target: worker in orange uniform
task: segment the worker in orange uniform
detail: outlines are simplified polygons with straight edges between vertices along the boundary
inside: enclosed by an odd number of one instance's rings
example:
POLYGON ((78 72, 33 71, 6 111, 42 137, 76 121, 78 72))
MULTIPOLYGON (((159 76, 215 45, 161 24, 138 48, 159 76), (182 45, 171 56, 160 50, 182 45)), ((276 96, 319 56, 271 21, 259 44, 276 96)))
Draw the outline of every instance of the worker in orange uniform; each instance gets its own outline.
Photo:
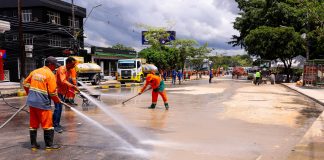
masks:
MULTIPOLYGON (((75 91, 73 87, 69 87, 68 91, 65 96, 65 102, 72 105, 77 105, 74 101, 75 95, 75 91)), ((75 86, 77 86, 77 74, 76 69, 75 67, 67 71, 67 73, 68 81, 75 86)))
MULTIPOLYGON (((76 64, 76 60, 72 57, 68 57, 66 60, 66 66, 62 66, 57 69, 56 74, 57 85, 58 93, 59 98, 63 101, 65 101, 65 98, 71 87, 74 90, 79 92, 79 90, 76 85, 73 84, 69 82, 69 73, 71 69, 75 68, 76 64)), ((61 124, 60 126, 60 122, 62 111, 62 104, 60 103, 56 104, 55 105, 55 109, 53 115, 53 120, 54 130, 59 133, 62 133, 63 131, 61 124)))
POLYGON ((54 71, 59 65, 54 57, 48 57, 45 61, 45 66, 41 68, 35 70, 30 73, 28 77, 24 81, 24 89, 28 95, 26 105, 30 106, 30 133, 31 147, 33 151, 41 147, 37 142, 37 130, 39 127, 40 123, 44 131, 44 139, 46 147, 46 150, 60 149, 60 146, 53 144, 54 135, 51 106, 51 99, 57 104, 61 103, 56 91, 57 86, 55 76, 52 71, 54 71))
POLYGON ((152 93, 152 103, 150 107, 147 108, 150 109, 154 109, 156 106, 159 93, 161 95, 164 102, 164 104, 167 111, 169 108, 167 97, 165 89, 165 85, 163 80, 158 76, 154 74, 156 72, 152 71, 151 72, 151 73, 147 75, 145 84, 141 90, 139 94, 139 95, 143 93, 148 85, 150 85, 153 90, 152 93))

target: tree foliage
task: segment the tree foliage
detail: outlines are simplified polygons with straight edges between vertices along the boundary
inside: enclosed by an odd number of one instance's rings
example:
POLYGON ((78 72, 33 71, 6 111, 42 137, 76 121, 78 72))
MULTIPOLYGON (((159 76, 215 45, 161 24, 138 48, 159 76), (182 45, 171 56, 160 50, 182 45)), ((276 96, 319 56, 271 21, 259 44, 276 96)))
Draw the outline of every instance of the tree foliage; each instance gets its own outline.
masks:
POLYGON ((135 49, 131 47, 128 47, 122 44, 118 43, 112 46, 113 49, 123 50, 134 51, 135 51, 135 49))
MULTIPOLYGON (((320 55, 322 50, 317 47, 323 46, 322 40, 314 37, 317 36, 322 37, 324 33, 320 31, 323 27, 324 17, 324 0, 299 0, 301 1, 293 0, 236 0, 238 6, 241 11, 239 17, 237 17, 234 23, 234 28, 240 32, 240 35, 233 35, 232 39, 229 43, 235 46, 240 46, 244 48, 248 47, 245 42, 245 37, 249 35, 251 31, 252 31, 262 26, 275 27, 292 27, 297 32, 301 35, 303 33, 308 33, 306 41, 309 41, 310 54, 312 58, 316 58, 320 55)), ((306 42, 302 45, 306 46, 306 42)), ((305 53, 301 54, 305 56, 305 53)))
POLYGON ((243 55, 229 56, 225 56, 222 55, 218 56, 210 57, 210 61, 211 60, 213 64, 213 68, 216 69, 219 67, 222 67, 226 69, 229 67, 234 67, 239 66, 246 67, 251 66, 253 61, 251 57, 248 55, 243 55))
POLYGON ((236 0, 241 11, 239 17, 237 17, 234 23, 234 28, 240 32, 240 35, 233 35, 232 39, 229 43, 235 46, 240 46, 244 48, 248 51, 248 54, 270 60, 275 60, 278 58, 284 63, 287 76, 290 70, 291 64, 291 60, 294 56, 301 55, 306 55, 306 51, 305 48, 308 47, 310 52, 311 58, 316 58, 323 54, 323 38, 324 34, 323 30, 324 10, 324 0, 236 0), (301 39, 301 34, 306 32, 307 36, 306 40, 301 39))

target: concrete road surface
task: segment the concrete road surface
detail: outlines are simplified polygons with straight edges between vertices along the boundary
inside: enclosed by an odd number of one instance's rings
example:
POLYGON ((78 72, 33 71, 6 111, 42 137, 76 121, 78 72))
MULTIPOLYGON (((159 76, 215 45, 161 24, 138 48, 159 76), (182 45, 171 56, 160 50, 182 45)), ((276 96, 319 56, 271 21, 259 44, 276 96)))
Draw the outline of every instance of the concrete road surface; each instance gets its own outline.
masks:
MULTIPOLYGON (((38 141, 42 148, 33 153, 29 148, 29 134, 28 130, 29 116, 25 111, 20 113, 9 124, 0 130, 0 159, 47 159, 74 159, 95 160, 99 159, 110 160, 137 160, 141 159, 160 160, 285 160, 295 145, 301 138, 322 110, 317 104, 302 96, 279 85, 264 85, 256 86, 246 81, 237 81, 223 79, 208 85, 208 80, 200 80, 187 82, 181 85, 167 86, 167 94, 169 99, 170 111, 165 111, 161 97, 155 110, 146 109, 151 103, 150 91, 122 105, 121 102, 137 94, 139 87, 101 90, 91 91, 101 93, 101 102, 96 102, 97 107, 92 103, 88 106, 81 106, 83 100, 77 96, 76 100, 80 105, 74 108, 81 113, 66 108, 63 113, 61 124, 64 128, 64 133, 55 135, 55 141, 63 145, 61 150, 48 152, 44 151, 44 143, 42 130, 38 129, 38 141)), ((5 122, 16 110, 0 101, 0 123, 5 122)), ((18 107, 24 104, 25 98, 7 98, 8 103, 18 107)))

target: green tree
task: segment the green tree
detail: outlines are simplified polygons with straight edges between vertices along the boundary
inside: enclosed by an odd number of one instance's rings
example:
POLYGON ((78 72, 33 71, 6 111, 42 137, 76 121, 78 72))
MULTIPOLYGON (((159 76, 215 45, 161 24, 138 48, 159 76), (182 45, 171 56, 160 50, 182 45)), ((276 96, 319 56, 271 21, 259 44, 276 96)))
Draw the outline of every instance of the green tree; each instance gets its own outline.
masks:
POLYGON ((263 59, 274 60, 278 58, 284 63, 285 71, 287 75, 287 80, 289 83, 289 75, 292 62, 293 58, 305 52, 305 49, 303 45, 303 41, 299 34, 300 33, 295 32, 294 28, 290 27, 267 27, 263 26, 256 29, 252 30, 249 34, 244 40, 246 44, 246 49, 250 55, 261 57, 263 59))
POLYGON ((200 52, 194 52, 197 50, 193 47, 198 45, 197 41, 193 40, 185 39, 179 39, 171 42, 173 48, 179 50, 178 53, 178 65, 179 69, 184 70, 184 66, 186 61, 189 57, 193 58, 196 56, 194 55, 200 52))
POLYGON ((112 46, 113 49, 123 50, 134 51, 135 51, 135 49, 131 47, 124 46, 123 44, 118 43, 112 46))

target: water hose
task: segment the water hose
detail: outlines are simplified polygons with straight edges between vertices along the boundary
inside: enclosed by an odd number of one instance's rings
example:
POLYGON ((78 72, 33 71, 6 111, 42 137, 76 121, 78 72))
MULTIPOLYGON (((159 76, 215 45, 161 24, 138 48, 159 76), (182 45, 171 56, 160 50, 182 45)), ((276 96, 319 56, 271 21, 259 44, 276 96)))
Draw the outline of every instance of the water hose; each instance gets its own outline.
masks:
MULTIPOLYGON (((0 97, 2 98, 5 103, 6 104, 10 107, 14 109, 18 109, 17 110, 20 108, 13 106, 7 102, 1 92, 0 93, 0 97)), ((22 110, 28 113, 30 112, 24 109, 22 110)))
POLYGON ((18 109, 7 121, 0 126, 0 130, 2 128, 7 124, 20 112, 26 105, 24 105, 18 109))

